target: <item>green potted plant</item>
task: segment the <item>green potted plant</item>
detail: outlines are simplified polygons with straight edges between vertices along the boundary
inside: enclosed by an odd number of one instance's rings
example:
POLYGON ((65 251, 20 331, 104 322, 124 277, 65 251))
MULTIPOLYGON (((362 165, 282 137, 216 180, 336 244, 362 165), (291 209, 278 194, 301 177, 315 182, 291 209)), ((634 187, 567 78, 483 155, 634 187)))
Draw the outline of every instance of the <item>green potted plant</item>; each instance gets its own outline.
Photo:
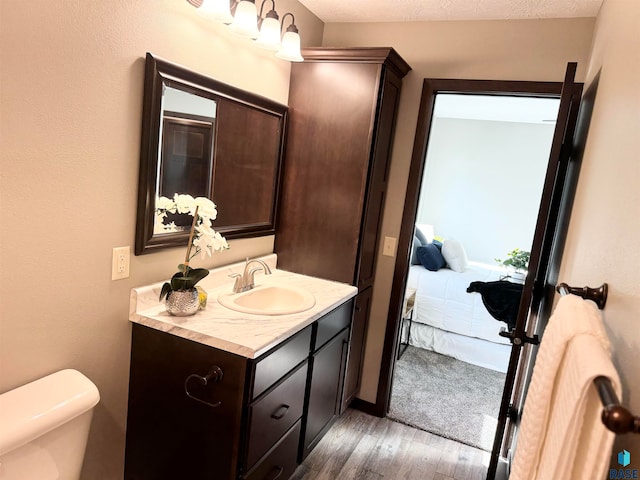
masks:
POLYGON ((530 256, 530 252, 521 250, 516 248, 507 253, 507 258, 503 260, 496 258, 497 262, 511 270, 513 272, 510 276, 523 278, 527 272, 530 256))
MULTIPOLYGON (((158 198, 156 212, 161 225, 165 225, 165 219, 169 213, 192 215, 193 217, 184 263, 178 265, 178 272, 173 275, 170 281, 163 284, 159 298, 160 302, 165 299, 166 310, 172 315, 181 316, 193 315, 199 308, 202 302, 206 300, 206 293, 198 291, 196 284, 209 274, 209 270, 202 268, 193 268, 189 266, 190 260, 199 254, 203 257, 211 256, 213 252, 230 248, 225 238, 211 227, 213 221, 217 215, 217 207, 209 198, 201 197, 194 198, 185 194, 175 194, 172 200, 162 196, 158 198)), ((167 230, 174 230, 176 225, 166 225, 167 230)))

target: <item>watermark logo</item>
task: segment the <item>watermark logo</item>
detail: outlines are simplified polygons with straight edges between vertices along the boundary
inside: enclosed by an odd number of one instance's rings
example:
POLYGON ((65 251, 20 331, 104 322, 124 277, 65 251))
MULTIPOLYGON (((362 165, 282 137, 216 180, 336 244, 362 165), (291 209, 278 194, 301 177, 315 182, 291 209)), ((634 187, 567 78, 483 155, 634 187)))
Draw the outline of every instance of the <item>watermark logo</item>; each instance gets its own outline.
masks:
POLYGON ((618 469, 610 469, 609 475, 609 479, 639 479, 638 469, 625 468, 631 464, 631 456, 629 451, 624 449, 617 453, 617 463, 624 468, 618 469))

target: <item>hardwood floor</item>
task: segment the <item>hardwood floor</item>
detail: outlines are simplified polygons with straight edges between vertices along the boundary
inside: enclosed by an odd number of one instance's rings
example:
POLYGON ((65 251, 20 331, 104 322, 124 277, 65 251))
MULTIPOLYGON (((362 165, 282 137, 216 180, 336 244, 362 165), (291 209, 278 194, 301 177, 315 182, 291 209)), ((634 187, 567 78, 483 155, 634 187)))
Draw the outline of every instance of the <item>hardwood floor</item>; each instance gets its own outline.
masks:
POLYGON ((407 480, 484 480, 489 462, 489 453, 386 419, 375 417, 353 409, 348 409, 329 431, 313 451, 294 473, 290 480, 378 480, 382 479, 407 480))

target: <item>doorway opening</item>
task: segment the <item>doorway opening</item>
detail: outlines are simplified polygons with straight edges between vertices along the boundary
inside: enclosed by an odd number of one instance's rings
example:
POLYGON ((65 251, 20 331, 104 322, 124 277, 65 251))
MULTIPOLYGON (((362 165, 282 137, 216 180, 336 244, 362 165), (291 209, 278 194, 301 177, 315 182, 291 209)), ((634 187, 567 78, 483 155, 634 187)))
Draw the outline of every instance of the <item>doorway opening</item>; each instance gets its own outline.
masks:
POLYGON ((392 419, 488 452, 492 450, 511 349, 510 339, 500 335, 501 329, 509 333, 514 328, 525 279, 528 256, 532 246, 559 105, 558 97, 476 93, 436 92, 416 211, 412 224, 413 230, 397 354, 388 416, 392 419))
POLYGON ((401 227, 389 306, 389 313, 383 348, 382 361, 375 405, 370 410, 379 416, 385 416, 389 410, 398 343, 400 339, 403 302, 407 285, 409 261, 429 140, 437 94, 454 93, 468 95, 501 95, 512 97, 559 98, 559 107, 545 174, 528 266, 514 327, 499 334, 509 339, 511 348, 487 478, 494 478, 498 471, 501 479, 508 470, 509 456, 517 430, 518 416, 526 394, 527 379, 530 375, 535 346, 550 312, 568 223, 570 208, 575 191, 579 169, 579 146, 574 144, 574 135, 577 123, 583 84, 574 82, 577 63, 568 63, 563 82, 538 82, 428 79, 424 80, 401 227))

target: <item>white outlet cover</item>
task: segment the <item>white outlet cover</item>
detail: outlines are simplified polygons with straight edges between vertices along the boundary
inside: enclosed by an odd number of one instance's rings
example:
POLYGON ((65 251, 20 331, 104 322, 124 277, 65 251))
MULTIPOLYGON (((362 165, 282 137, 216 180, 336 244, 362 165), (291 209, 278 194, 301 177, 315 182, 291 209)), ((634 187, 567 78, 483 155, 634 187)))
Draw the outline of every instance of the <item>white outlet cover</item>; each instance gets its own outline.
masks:
POLYGON ((130 277, 129 276, 130 264, 130 246, 123 247, 117 247, 113 248, 112 259, 112 280, 116 280, 130 277))

